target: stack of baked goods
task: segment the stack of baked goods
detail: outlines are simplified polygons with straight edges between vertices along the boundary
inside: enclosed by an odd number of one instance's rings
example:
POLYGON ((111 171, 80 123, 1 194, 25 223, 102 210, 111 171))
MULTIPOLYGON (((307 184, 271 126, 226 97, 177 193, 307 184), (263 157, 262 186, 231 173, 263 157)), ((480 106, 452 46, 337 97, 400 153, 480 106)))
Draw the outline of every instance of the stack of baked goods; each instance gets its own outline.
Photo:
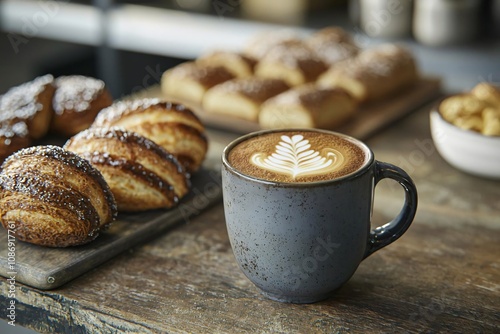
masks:
POLYGON ((207 150, 207 139, 204 133, 204 126, 193 112, 181 104, 149 99, 113 103, 102 81, 91 78, 77 77, 62 77, 55 79, 49 74, 10 90, 1 97, 1 140, 2 158, 7 157, 0 168, 0 220, 3 226, 13 232, 17 239, 42 246, 61 247, 85 244, 95 239, 115 218, 120 211, 137 211, 172 208, 190 191, 190 176, 200 168, 207 150), (73 135, 62 147, 50 145, 27 146, 36 144, 50 129, 66 136, 73 135))
POLYGON ((303 38, 292 33, 279 31, 255 36, 241 52, 215 51, 201 56, 193 61, 184 63, 165 72, 162 77, 161 87, 164 97, 188 104, 195 109, 207 114, 228 116, 258 123, 262 128, 311 127, 333 129, 355 115, 360 106, 387 98, 415 84, 419 77, 416 63, 409 50, 397 45, 385 45, 363 50, 356 44, 350 34, 340 28, 328 27, 303 38))

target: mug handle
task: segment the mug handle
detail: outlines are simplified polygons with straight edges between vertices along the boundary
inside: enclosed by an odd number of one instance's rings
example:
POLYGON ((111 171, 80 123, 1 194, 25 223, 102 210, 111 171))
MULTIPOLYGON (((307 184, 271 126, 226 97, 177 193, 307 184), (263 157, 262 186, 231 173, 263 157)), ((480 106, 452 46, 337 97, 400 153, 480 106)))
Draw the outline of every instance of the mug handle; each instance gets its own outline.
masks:
POLYGON ((417 194, 417 190, 414 183, 408 174, 400 168, 391 164, 377 161, 375 161, 375 187, 379 181, 385 178, 389 178, 398 182, 403 188, 405 192, 405 202, 400 212, 396 218, 390 222, 386 224, 376 228, 370 232, 367 249, 365 253, 364 258, 368 257, 369 255, 393 242, 402 236, 410 226, 416 213, 418 201, 417 194))

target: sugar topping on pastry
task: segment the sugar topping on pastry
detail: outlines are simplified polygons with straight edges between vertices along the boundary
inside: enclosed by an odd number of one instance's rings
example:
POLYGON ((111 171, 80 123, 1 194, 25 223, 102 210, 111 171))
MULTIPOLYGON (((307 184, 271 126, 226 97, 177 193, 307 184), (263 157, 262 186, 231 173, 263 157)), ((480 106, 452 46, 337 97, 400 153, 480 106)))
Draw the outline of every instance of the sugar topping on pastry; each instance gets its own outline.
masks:
POLYGON ((105 86, 104 82, 98 79, 77 75, 72 76, 63 76, 56 78, 55 83, 57 88, 54 97, 53 106, 56 114, 60 114, 67 110, 71 110, 77 112, 82 112, 88 110, 93 100, 101 93, 105 86))

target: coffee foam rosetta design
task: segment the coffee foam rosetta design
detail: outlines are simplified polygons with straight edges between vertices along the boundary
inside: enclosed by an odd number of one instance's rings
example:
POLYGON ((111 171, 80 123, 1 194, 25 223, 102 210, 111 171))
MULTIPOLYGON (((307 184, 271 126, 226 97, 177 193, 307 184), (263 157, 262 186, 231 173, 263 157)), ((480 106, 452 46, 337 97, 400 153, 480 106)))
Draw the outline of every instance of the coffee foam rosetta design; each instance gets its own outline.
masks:
POLYGON ((319 175, 335 171, 344 163, 344 156, 337 150, 330 148, 325 148, 320 151, 311 149, 311 143, 301 135, 295 135, 291 137, 283 135, 280 142, 275 148, 275 152, 270 155, 260 152, 252 154, 251 163, 261 168, 272 172, 289 175, 295 180, 298 176, 304 176, 319 175))

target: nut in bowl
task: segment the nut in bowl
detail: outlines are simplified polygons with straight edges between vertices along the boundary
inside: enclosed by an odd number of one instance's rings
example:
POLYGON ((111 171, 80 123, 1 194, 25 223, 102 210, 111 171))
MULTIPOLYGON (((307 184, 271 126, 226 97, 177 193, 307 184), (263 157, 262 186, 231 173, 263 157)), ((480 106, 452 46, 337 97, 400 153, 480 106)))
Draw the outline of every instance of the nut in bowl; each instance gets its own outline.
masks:
POLYGON ((449 164, 465 172, 479 176, 496 179, 500 179, 500 103, 496 103, 500 93, 499 89, 486 83, 479 83, 471 92, 452 96, 445 99, 431 112, 430 116, 432 137, 439 153, 449 164), (487 95, 482 93, 489 91, 487 95))

